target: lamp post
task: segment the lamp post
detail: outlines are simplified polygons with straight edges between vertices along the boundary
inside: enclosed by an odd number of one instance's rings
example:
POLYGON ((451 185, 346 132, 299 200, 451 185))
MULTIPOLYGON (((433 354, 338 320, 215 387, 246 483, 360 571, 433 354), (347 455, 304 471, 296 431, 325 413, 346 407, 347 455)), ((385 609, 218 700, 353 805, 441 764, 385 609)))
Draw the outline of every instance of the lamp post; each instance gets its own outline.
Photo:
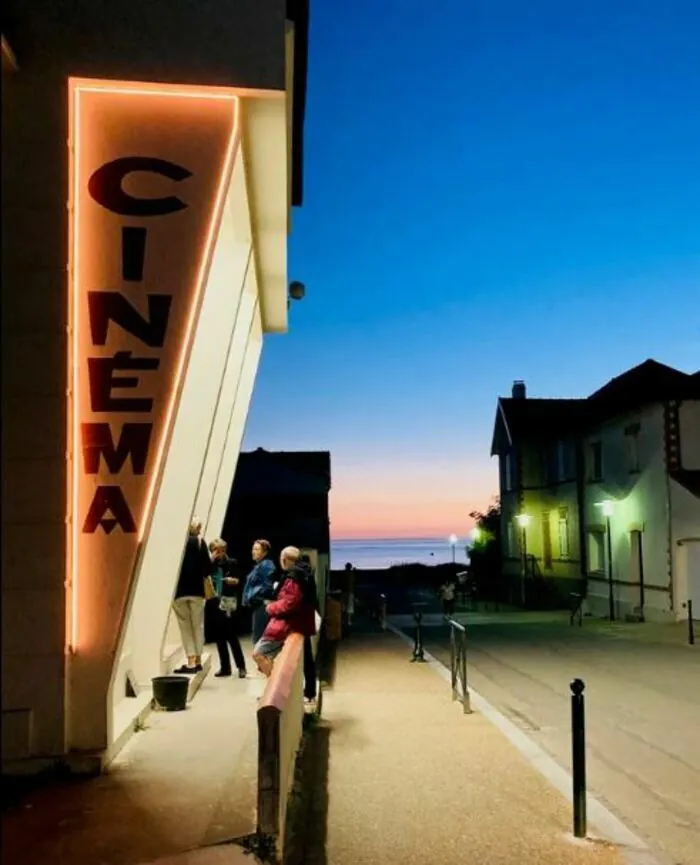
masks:
POLYGON ((611 622, 615 620, 615 612, 613 574, 612 548, 611 525, 611 518, 614 508, 614 503, 610 498, 596 504, 601 508, 606 520, 607 561, 608 588, 609 600, 609 618, 611 622))
POLYGON ((456 546, 459 540, 456 534, 452 533, 448 539, 452 549, 452 559, 453 567, 456 563, 456 546))
POLYGON ((532 519, 528 514, 522 513, 516 516, 516 521, 521 530, 521 552, 522 556, 521 571, 521 602, 525 607, 526 599, 526 587, 527 565, 527 527, 532 519))

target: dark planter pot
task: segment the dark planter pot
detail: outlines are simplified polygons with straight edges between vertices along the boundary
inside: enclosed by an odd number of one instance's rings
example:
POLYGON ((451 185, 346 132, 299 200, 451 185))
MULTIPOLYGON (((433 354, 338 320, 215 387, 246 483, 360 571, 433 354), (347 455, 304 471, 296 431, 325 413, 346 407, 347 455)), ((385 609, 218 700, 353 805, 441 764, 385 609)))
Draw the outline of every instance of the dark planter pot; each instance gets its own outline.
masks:
POLYGON ((181 711, 186 709, 188 692, 189 680, 187 677, 170 675, 155 677, 152 679, 154 703, 156 709, 163 711, 181 711))

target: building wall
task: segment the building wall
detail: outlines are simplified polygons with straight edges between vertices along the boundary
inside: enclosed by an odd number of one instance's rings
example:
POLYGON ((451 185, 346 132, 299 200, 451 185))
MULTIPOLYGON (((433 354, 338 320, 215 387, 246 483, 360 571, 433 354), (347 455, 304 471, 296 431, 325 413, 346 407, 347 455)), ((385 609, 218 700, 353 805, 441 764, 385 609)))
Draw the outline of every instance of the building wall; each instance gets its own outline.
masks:
POLYGON ((504 573, 511 575, 520 573, 521 563, 521 557, 517 525, 514 519, 520 511, 520 498, 518 493, 514 491, 506 491, 502 489, 500 498, 501 508, 501 536, 504 573))
POLYGON ((546 578, 571 580, 580 579, 581 573, 577 489, 575 482, 568 482, 538 490, 527 490, 524 495, 523 512, 531 516, 531 521, 527 529, 527 550, 529 555, 535 558, 537 575, 546 578), (551 555, 551 565, 545 555, 545 539, 546 527, 548 527, 551 555), (560 520, 566 524, 566 530, 562 524, 560 532, 560 520))
MULTIPOLYGON (((241 236, 241 212, 227 211, 222 232, 239 233, 231 246, 221 245, 206 295, 150 530, 143 541, 136 578, 122 619, 118 651, 82 666, 76 686, 76 663, 68 668, 66 497, 68 482, 67 393, 69 389, 68 246, 68 75, 283 90, 285 86, 285 4, 244 0, 236 5, 235 14, 221 16, 221 4, 212 0, 198 3, 195 16, 186 0, 159 0, 146 4, 129 0, 118 7, 100 0, 71 3, 69 11, 45 0, 8 0, 3 9, 3 34, 9 36, 20 66, 18 72, 3 72, 2 127, 2 618, 3 760, 62 757, 68 751, 102 751, 114 736, 114 708, 121 701, 127 669, 142 683, 158 671, 171 594, 182 552, 181 539, 194 506, 202 509, 210 532, 221 528, 261 349, 262 331, 250 236, 241 236)), ((286 220, 263 225, 268 236, 286 232, 286 220)), ((242 163, 233 181, 243 188, 242 163)))
POLYGON ((685 470, 700 470, 700 400, 688 400, 681 402, 679 409, 679 423, 681 454, 681 467, 685 470))
POLYGON ((22 71, 28 63, 39 73, 82 77, 246 87, 285 91, 286 5, 282 0, 238 0, 226 10, 219 0, 198 0, 194 11, 189 0, 123 0, 118 4, 105 0, 71 0, 69 7, 50 0, 3 0, 3 33, 9 40, 22 71))
MULTIPOLYGON (((675 607, 677 618, 685 618, 688 612, 687 601, 692 600, 693 618, 700 619, 700 499, 672 479, 670 487, 672 512, 672 559, 677 603, 675 607)), ((681 468, 686 471, 700 471, 700 400, 689 400, 681 403, 679 410, 679 419, 681 454, 681 468)))
POLYGON ((585 437, 583 443, 585 459, 585 524, 589 554, 589 577, 588 600, 590 611, 595 615, 606 615, 608 608, 606 522, 599 504, 606 499, 614 501, 613 513, 610 519, 615 610, 618 617, 633 613, 640 605, 640 591, 638 565, 631 535, 632 531, 641 531, 645 592, 645 615, 648 619, 667 620, 673 617, 672 607, 669 539, 669 488, 665 460, 663 407, 658 405, 602 426, 585 437), (625 429, 632 427, 635 423, 639 424, 638 441, 639 471, 634 471, 625 429), (594 479, 592 469, 592 446, 596 441, 602 444, 602 479, 594 479), (602 560, 597 555, 596 545, 602 552, 602 560))
POLYGON ((672 515, 671 540, 672 561, 674 578, 674 607, 677 619, 684 619, 687 614, 687 600, 692 597, 696 613, 700 615, 700 600, 697 596, 700 585, 700 575, 695 571, 696 565, 695 551, 690 551, 689 546, 700 543, 700 499, 691 493, 675 480, 671 480, 670 486, 672 515))
MULTIPOLYGON (((135 580, 119 653, 120 663, 114 667, 111 681, 112 725, 107 741, 111 743, 119 733, 115 720, 124 697, 125 676, 130 673, 141 689, 149 690, 151 677, 160 674, 171 604, 189 522, 195 514, 208 522, 206 536, 212 539, 222 531, 212 507, 217 483, 230 489, 236 465, 229 460, 222 466, 227 436, 239 449, 262 342, 262 335, 254 266, 251 256, 251 236, 242 219, 239 226, 229 217, 238 204, 231 200, 228 219, 224 221, 188 369, 188 373, 150 529, 135 580), (230 423, 235 411, 235 424, 230 423)), ((234 182, 237 173, 242 176, 242 161, 233 173, 232 196, 243 196, 244 187, 234 182)))
POLYGON ((2 94, 2 309, 1 335, 2 369, 2 659, 3 755, 5 759, 61 754, 64 750, 65 662, 66 462, 67 318, 66 255, 68 244, 66 209, 67 170, 66 143, 68 137, 65 88, 61 80, 3 71, 2 94))
POLYGON ((530 568, 534 567, 536 576, 562 583, 551 587, 564 598, 574 589, 567 584, 569 580, 579 581, 581 577, 580 541, 578 495, 576 479, 557 481, 545 486, 542 468, 542 453, 533 446, 525 445, 520 448, 520 472, 515 481, 516 490, 508 492, 504 489, 505 473, 501 467, 501 490, 502 536, 504 555, 504 573, 514 577, 522 571, 522 530, 515 518, 520 513, 530 516, 531 520, 526 530, 526 546, 530 568), (545 521, 549 527, 552 558, 550 567, 545 559, 545 521), (559 521, 566 514, 568 545, 560 536, 559 521))

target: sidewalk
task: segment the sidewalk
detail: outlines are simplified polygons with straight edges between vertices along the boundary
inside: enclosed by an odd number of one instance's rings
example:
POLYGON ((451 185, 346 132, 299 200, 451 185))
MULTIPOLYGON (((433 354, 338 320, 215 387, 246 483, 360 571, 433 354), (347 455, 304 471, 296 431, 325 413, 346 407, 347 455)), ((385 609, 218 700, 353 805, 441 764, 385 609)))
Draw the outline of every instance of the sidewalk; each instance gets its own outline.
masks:
POLYGON ((452 704, 448 685, 426 665, 409 663, 410 653, 404 642, 392 634, 355 634, 339 648, 334 686, 324 691, 324 719, 329 731, 328 805, 325 858, 319 859, 332 865, 374 865, 381 862, 404 865, 480 863, 484 865, 563 865, 618 865, 623 861, 618 851, 605 844, 577 842, 570 838, 571 814, 569 805, 530 765, 493 725, 477 714, 463 716, 460 704, 452 704))
MULTIPOLYGON (((2 862, 28 865, 143 865, 251 833, 255 827, 257 768, 257 698, 264 689, 264 679, 251 674, 249 679, 218 679, 209 675, 187 711, 172 713, 153 712, 146 720, 144 730, 136 733, 112 765, 110 773, 94 779, 58 783, 23 796, 17 806, 2 814, 2 862)), ((223 847, 176 859, 179 865, 222 861, 224 849, 231 864, 244 858, 240 848, 223 847)), ((248 660, 249 674, 255 668, 248 660)))
MULTIPOLYGON (((453 615, 459 621, 471 626, 488 625, 546 625, 559 626, 566 630, 570 630, 572 639, 587 638, 590 632, 618 640, 637 641, 652 644, 680 646, 697 652, 697 647, 688 645, 688 623, 684 621, 673 623, 611 621, 604 619, 585 616, 581 626, 576 623, 572 626, 570 622, 570 612, 565 610, 545 611, 524 610, 502 604, 497 611, 494 604, 480 601, 476 607, 470 603, 457 602, 453 615)), ((423 613, 422 624, 424 628, 442 627, 446 620, 437 603, 426 607, 423 613)), ((388 620, 396 627, 407 632, 416 626, 413 613, 389 613, 388 620)), ((697 644, 700 644, 700 625, 695 627, 697 644)))

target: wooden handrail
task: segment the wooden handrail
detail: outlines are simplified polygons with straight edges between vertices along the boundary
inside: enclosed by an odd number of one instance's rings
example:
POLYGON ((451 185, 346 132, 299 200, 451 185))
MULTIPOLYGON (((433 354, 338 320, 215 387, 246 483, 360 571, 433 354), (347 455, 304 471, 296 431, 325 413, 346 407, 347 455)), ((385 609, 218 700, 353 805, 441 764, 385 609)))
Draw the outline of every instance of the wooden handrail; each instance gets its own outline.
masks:
POLYGON ((275 662, 257 711, 258 733, 258 763, 257 828, 258 834, 274 839, 275 846, 280 853, 283 841, 287 799, 294 775, 294 762, 301 740, 304 710, 303 701, 303 666, 304 636, 293 634, 286 639, 282 649, 275 662))
POLYGON ((271 708, 282 712, 287 704, 291 691, 292 681, 298 665, 302 661, 304 646, 304 637, 294 632, 285 641, 283 647, 274 664, 273 669, 259 704, 258 712, 271 708))

